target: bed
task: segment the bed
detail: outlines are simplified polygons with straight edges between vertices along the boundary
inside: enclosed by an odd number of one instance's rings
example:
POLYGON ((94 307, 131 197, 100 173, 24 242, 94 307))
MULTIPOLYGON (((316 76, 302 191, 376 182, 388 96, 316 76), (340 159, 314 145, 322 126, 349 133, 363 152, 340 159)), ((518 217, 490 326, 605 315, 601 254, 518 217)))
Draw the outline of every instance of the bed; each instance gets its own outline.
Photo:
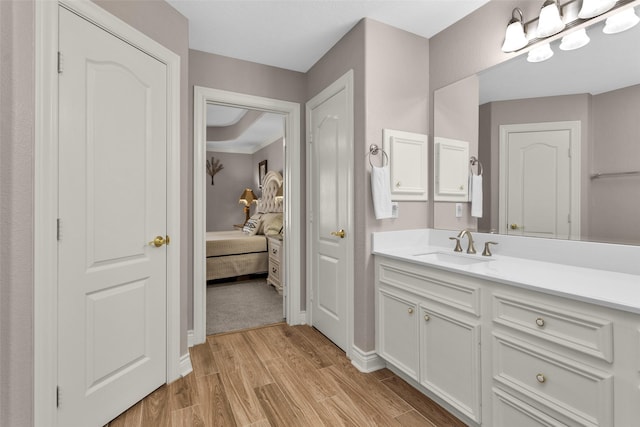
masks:
POLYGON ((210 232, 206 233, 207 280, 213 280, 224 279, 247 275, 268 273, 268 265, 267 236, 282 233, 282 210, 283 205, 281 197, 276 197, 278 190, 282 184, 282 177, 280 173, 271 170, 265 175, 263 184, 262 197, 258 202, 257 213, 251 217, 243 230, 237 230, 210 232))

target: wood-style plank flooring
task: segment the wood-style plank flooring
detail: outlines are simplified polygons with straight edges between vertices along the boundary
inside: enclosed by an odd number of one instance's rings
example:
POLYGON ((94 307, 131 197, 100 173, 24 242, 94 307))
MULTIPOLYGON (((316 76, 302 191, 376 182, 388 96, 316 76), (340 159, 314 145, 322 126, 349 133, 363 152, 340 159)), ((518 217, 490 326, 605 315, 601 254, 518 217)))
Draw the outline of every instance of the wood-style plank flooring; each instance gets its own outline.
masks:
POLYGON ((342 351, 316 330, 308 326, 290 326, 282 324, 232 333, 208 336, 206 343, 191 348, 192 373, 168 385, 163 386, 108 424, 111 427, 308 426, 402 426, 457 427, 466 425, 387 369, 364 375, 353 366, 342 351))

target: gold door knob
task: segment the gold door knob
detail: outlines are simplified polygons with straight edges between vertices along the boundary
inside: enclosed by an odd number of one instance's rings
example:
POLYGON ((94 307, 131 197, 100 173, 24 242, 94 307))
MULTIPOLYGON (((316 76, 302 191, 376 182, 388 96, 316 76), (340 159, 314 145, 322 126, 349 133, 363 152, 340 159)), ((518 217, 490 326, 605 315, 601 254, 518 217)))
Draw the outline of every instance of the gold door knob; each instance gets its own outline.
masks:
POLYGON ((342 229, 341 229, 338 231, 331 232, 331 235, 336 236, 341 238, 341 239, 345 237, 346 234, 344 230, 342 229))
POLYGON ((516 230, 520 227, 516 224, 514 223, 510 225, 510 227, 512 230, 516 230))
POLYGON ((167 237, 166 241, 165 238, 161 236, 156 236, 153 241, 149 242, 149 245, 153 245, 157 247, 160 247, 164 245, 169 243, 169 238, 167 237))

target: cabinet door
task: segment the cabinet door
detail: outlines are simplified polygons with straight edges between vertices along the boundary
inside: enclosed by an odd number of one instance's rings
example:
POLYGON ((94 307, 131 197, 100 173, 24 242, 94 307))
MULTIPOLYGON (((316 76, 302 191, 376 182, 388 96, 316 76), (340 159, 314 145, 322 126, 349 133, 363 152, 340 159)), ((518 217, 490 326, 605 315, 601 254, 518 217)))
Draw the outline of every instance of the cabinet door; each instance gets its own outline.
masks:
POLYGON ((480 382, 480 325, 474 322, 466 320, 463 316, 446 311, 439 308, 427 307, 421 307, 420 344, 421 364, 420 362, 421 384, 432 391, 460 411, 476 422, 480 422, 480 395, 481 391, 480 382))
POLYGON ((435 140, 435 187, 434 200, 441 201, 468 201, 469 161, 469 146, 467 142, 437 137, 435 140))
POLYGON ((412 378, 418 381, 418 353, 419 349, 418 326, 417 318, 418 314, 418 307, 416 303, 380 289, 378 302, 379 306, 378 325, 378 336, 377 353, 388 362, 394 365, 412 378))
POLYGON ((389 157, 391 198, 395 201, 409 200, 414 201, 426 201, 428 192, 427 184, 428 180, 428 135, 387 129, 383 129, 383 147, 389 157))

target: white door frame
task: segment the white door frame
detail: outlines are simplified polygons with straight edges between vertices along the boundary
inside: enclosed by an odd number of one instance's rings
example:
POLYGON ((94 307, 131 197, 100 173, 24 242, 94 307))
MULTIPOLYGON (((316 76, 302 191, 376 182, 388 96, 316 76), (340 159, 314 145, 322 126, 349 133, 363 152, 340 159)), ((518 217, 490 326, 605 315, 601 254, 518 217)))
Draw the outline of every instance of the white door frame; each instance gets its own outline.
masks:
POLYGON ((180 107, 180 57, 166 48, 88 0, 35 1, 35 29, 36 33, 35 60, 35 179, 34 192, 34 366, 34 425, 57 426, 56 397, 58 355, 57 340, 57 230, 56 221, 58 209, 58 84, 57 61, 59 25, 58 20, 58 6, 62 6, 81 16, 165 64, 167 68, 167 232, 173 242, 167 248, 167 353, 166 382, 179 378, 181 358, 180 349, 180 107))
POLYGON ((581 230, 581 121, 564 121, 560 122, 527 123, 519 124, 500 125, 499 148, 499 234, 507 234, 507 184, 505 179, 507 175, 507 147, 509 133, 567 130, 570 132, 570 164, 571 170, 570 177, 571 181, 570 186, 571 199, 570 203, 571 215, 570 232, 571 240, 580 240, 581 230))
MULTIPOLYGON (((347 260, 345 260, 347 273, 347 285, 346 316, 347 340, 345 352, 348 359, 353 359, 354 349, 354 237, 353 231, 354 227, 354 91, 354 70, 350 70, 343 75, 306 103, 306 138, 307 142, 306 159, 306 191, 308 195, 306 203, 307 218, 313 218, 311 193, 314 176, 312 150, 309 146, 312 142, 312 130, 310 125, 311 109, 345 89, 347 96, 347 111, 350 116, 348 120, 348 134, 352 137, 347 141, 349 157, 347 160, 349 181, 346 185, 349 196, 347 209, 348 211, 346 228, 350 233, 347 242, 347 260)), ((308 258, 306 279, 307 285, 306 293, 307 319, 309 324, 313 326, 313 306, 311 299, 313 295, 314 277, 312 257, 314 253, 313 230, 311 220, 308 220, 306 229, 307 241, 307 260, 308 258)))
POLYGON ((194 157, 193 174, 194 190, 193 213, 194 228, 193 233, 193 294, 194 330, 189 332, 189 346, 206 342, 206 274, 205 249, 206 217, 205 213, 206 201, 206 175, 205 171, 206 151, 206 119, 207 103, 213 103, 233 107, 253 109, 283 114, 285 119, 284 227, 284 263, 286 267, 284 272, 286 295, 286 318, 289 325, 306 324, 306 318, 300 304, 301 264, 301 251, 296 249, 301 247, 301 199, 300 136, 300 105, 297 103, 198 86, 194 86, 194 157))

